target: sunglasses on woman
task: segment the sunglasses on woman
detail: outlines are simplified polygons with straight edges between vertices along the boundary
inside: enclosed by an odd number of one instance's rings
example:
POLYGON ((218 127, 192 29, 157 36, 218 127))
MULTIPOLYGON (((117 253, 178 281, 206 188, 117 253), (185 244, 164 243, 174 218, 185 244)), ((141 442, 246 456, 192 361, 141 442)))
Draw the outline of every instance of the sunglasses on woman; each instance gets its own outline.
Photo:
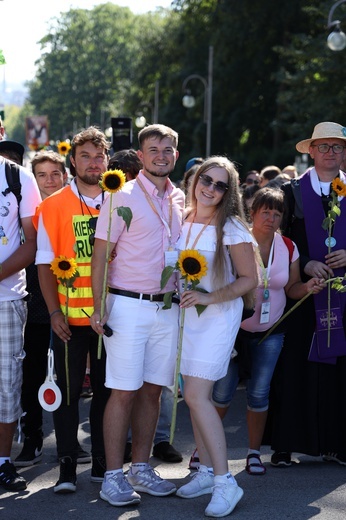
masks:
POLYGON ((198 180, 199 181, 200 181, 202 185, 208 187, 212 185, 214 186, 215 190, 219 192, 220 193, 225 193, 229 188, 228 184, 224 183, 225 182, 219 181, 215 182, 209 175, 205 174, 200 174, 198 180))

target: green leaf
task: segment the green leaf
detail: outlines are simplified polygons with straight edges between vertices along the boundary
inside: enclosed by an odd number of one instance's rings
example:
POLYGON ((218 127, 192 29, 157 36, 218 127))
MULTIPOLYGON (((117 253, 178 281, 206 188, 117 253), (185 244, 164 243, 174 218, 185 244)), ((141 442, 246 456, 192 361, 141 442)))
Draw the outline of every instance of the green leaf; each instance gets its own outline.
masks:
POLYGON ((339 206, 338 205, 334 205, 332 209, 332 211, 337 215, 335 216, 339 216, 341 215, 341 211, 339 206))
POLYGON ((161 308, 164 310, 169 309, 172 307, 172 297, 175 292, 176 291, 171 291, 164 294, 164 298, 163 300, 165 305, 161 308))
POLYGON ((324 219, 322 223, 322 227, 324 230, 328 230, 329 228, 329 219, 328 217, 324 219))
POLYGON ((3 54, 3 52, 0 48, 0 65, 2 65, 6 64, 6 62, 5 58, 3 54))
POLYGON ((334 222, 337 216, 336 212, 335 214, 334 208, 328 212, 329 218, 334 222))
POLYGON ((196 306, 195 304, 195 306, 198 316, 198 318, 207 307, 206 305, 197 304, 196 306))
POLYGON ((122 207, 117 207, 117 213, 119 217, 122 217, 126 225, 127 231, 129 230, 130 225, 132 218, 132 212, 130 208, 128 207, 120 206, 122 207))
POLYGON ((172 275, 175 269, 175 267, 170 266, 166 266, 163 270, 161 274, 161 278, 160 285, 161 289, 164 289, 168 281, 172 275))

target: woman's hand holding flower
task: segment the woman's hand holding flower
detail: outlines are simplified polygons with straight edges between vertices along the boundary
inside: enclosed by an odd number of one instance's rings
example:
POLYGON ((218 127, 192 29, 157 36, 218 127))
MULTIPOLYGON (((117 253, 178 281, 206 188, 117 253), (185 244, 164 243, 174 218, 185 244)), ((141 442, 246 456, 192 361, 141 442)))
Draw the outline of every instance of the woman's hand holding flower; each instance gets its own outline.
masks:
POLYGON ((206 306, 212 303, 211 293, 205 293, 200 291, 194 290, 189 291, 182 292, 180 303, 180 308, 185 308, 192 307, 196 305, 201 305, 206 306))

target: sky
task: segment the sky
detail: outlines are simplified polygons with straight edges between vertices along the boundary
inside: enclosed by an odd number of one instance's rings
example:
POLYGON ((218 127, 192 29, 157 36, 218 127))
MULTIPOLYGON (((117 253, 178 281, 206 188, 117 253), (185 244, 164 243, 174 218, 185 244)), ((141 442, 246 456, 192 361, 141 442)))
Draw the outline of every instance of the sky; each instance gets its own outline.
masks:
POLYGON ((6 61, 6 65, 0 65, 0 89, 22 83, 33 78, 35 74, 35 62, 39 57, 39 47, 36 43, 48 33, 48 21, 57 16, 62 12, 66 12, 73 8, 91 9, 95 6, 109 2, 124 7, 128 7, 136 14, 152 11, 159 7, 170 7, 172 0, 68 0, 0 0, 0 46, 6 61))

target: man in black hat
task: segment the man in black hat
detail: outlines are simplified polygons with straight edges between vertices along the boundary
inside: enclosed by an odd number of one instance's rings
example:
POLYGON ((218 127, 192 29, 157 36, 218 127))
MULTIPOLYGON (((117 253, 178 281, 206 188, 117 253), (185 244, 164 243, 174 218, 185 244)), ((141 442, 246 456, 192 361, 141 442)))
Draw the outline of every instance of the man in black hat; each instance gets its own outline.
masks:
POLYGON ((19 165, 23 165, 23 158, 25 150, 23 145, 17 142, 9 140, 0 140, 0 155, 18 164, 19 165))

